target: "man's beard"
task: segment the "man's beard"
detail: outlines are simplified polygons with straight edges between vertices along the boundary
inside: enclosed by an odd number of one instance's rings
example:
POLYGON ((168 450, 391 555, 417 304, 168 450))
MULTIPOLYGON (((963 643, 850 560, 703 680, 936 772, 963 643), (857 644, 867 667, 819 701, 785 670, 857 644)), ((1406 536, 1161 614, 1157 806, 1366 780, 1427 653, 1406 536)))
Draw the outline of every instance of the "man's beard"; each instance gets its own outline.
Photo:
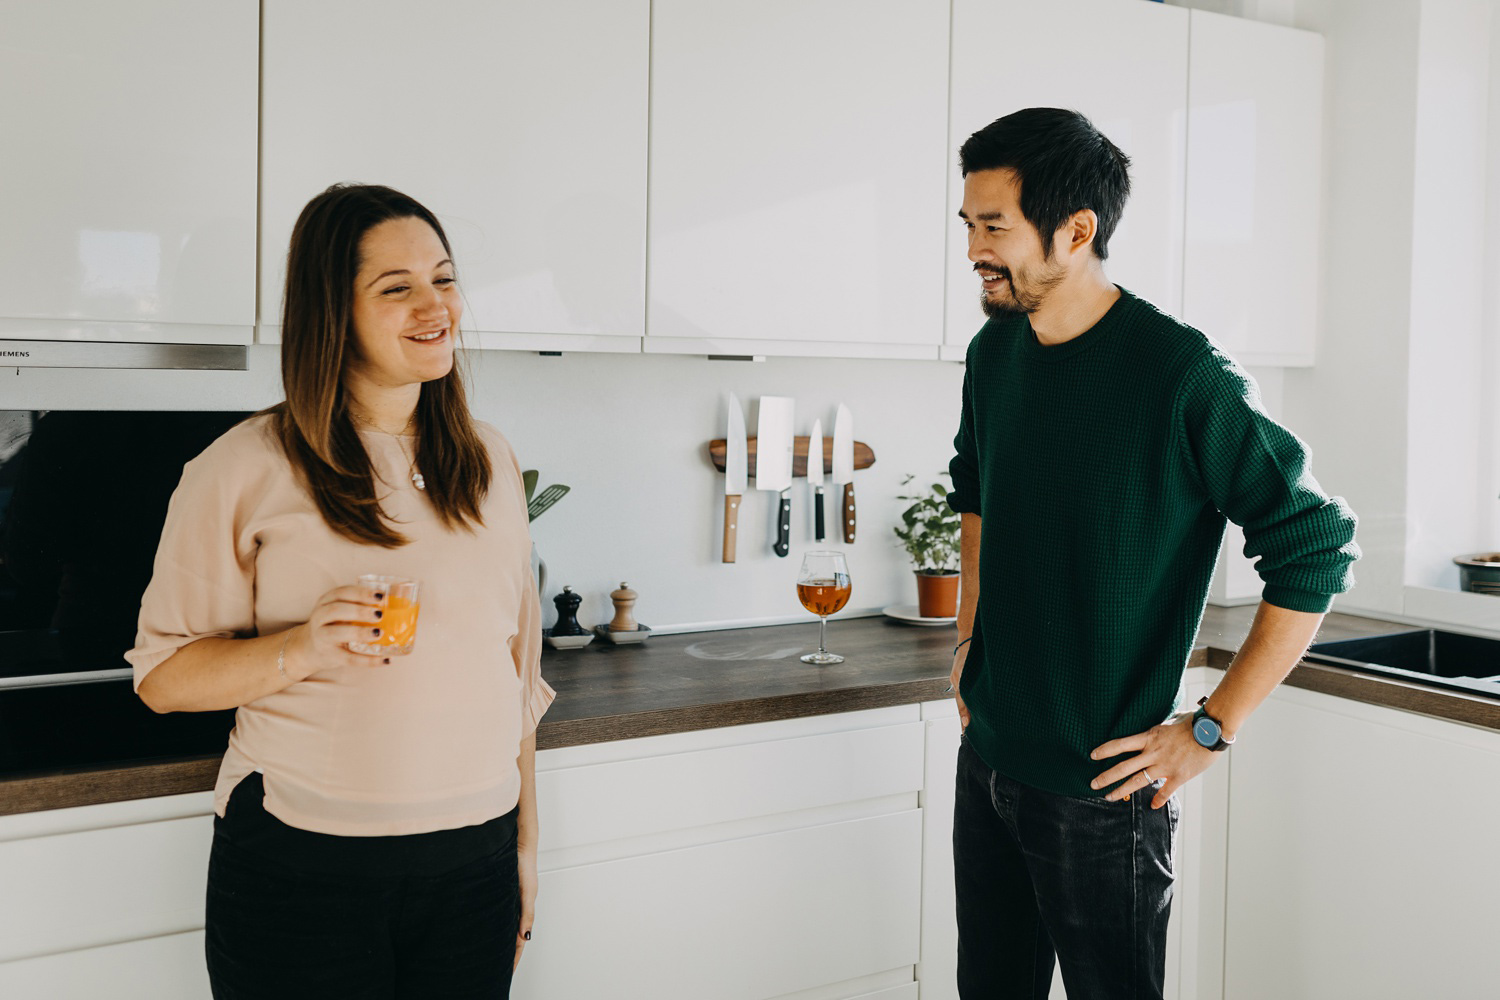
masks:
POLYGON ((983 275, 998 275, 1005 278, 1008 295, 1000 299, 991 298, 990 293, 981 288, 981 306, 987 317, 994 318, 1016 315, 1029 315, 1040 309, 1048 296, 1066 277, 1065 267, 1048 260, 1036 275, 1022 272, 1019 282, 1010 269, 981 269, 977 264, 973 270, 983 275))

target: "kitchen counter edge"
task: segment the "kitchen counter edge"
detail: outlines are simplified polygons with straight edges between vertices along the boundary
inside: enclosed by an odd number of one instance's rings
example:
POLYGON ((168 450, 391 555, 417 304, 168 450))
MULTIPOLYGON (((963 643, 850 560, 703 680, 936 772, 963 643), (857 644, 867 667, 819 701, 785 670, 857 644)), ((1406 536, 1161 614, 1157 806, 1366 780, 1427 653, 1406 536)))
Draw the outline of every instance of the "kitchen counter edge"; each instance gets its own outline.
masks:
MULTIPOLYGON (((933 649, 947 646, 930 640, 913 642, 924 661, 909 679, 672 706, 653 710, 606 711, 543 722, 536 733, 538 750, 919 703, 947 698, 947 657, 933 649)), ((222 755, 211 755, 67 769, 0 780, 0 816, 212 790, 222 755)), ((1500 731, 1500 702, 1305 661, 1298 664, 1284 683, 1289 686, 1500 731)), ((1188 667, 1226 668, 1253 618, 1254 608, 1208 608, 1188 667)), ((1412 627, 1370 618, 1330 614, 1319 639, 1345 638, 1400 630, 1412 627)), ((766 635, 797 626, 774 626, 755 631, 766 635)))

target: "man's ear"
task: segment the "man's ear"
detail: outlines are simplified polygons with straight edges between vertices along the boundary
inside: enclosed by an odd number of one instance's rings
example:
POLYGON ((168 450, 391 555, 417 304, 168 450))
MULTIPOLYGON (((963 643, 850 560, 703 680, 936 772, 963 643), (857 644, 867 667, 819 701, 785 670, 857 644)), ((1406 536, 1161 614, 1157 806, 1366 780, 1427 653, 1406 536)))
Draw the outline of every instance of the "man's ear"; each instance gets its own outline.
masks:
POLYGON ((1060 227, 1055 242, 1059 244, 1071 255, 1090 248, 1097 233, 1098 218, 1092 209, 1083 209, 1076 212, 1060 227))

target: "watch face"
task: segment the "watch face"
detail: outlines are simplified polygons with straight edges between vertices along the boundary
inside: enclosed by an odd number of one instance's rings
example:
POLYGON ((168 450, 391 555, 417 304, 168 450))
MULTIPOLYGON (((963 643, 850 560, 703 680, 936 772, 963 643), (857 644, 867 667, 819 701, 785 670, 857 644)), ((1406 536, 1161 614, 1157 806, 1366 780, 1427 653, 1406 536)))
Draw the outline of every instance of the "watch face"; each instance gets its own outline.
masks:
POLYGON ((1193 732, 1195 740, 1203 747, 1210 749, 1218 743, 1221 737, 1220 727, 1211 719, 1199 716, 1193 723, 1193 732))

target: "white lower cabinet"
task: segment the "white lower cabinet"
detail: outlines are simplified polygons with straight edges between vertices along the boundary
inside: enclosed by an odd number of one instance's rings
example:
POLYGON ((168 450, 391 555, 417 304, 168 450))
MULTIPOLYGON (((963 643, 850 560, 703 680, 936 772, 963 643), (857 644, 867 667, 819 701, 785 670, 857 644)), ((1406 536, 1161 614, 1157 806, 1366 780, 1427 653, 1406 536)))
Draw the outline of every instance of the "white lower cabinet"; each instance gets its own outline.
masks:
MULTIPOLYGON (((538 797, 543 836, 536 929, 513 993, 528 1000, 576 997, 735 1000, 954 1000, 956 956, 951 847, 954 771, 960 733, 952 701, 549 750, 538 754, 538 797)), ((1176 891, 1168 944, 1167 996, 1205 1000, 1328 1000, 1490 995, 1489 944, 1500 923, 1499 827, 1500 734, 1283 686, 1257 711, 1234 750, 1183 791, 1176 891)), ((196 794, 0 818, 0 998, 88 1000, 99 997, 201 1000, 208 995, 201 930, 212 795, 196 794)), ((1198 667, 1187 674, 1184 705, 1211 691, 1220 672, 1198 667)), ((1065 997, 1057 976, 1051 1000, 1065 997)))
MULTIPOLYGON (((925 778, 925 731, 919 707, 914 705, 543 751, 538 756, 538 800, 543 842, 536 934, 519 972, 513 995, 534 1000, 587 997, 717 1000, 917 1000, 915 969, 921 945, 924 817, 918 801, 925 778)), ((0 997, 18 1000, 91 1000, 101 996, 201 1000, 209 995, 202 950, 204 886, 211 835, 210 793, 0 818, 0 997)))
POLYGON ((582 997, 743 1000, 897 997, 913 982, 921 935, 923 727, 916 705, 549 751, 539 755, 537 786, 543 837, 537 931, 515 983, 515 996, 546 1000, 582 997))
POLYGON ((1354 1000, 1496 996, 1493 947, 1500 928, 1500 808, 1500 733, 1282 687, 1257 710, 1233 754, 1224 963, 1224 1000, 1354 1000))

